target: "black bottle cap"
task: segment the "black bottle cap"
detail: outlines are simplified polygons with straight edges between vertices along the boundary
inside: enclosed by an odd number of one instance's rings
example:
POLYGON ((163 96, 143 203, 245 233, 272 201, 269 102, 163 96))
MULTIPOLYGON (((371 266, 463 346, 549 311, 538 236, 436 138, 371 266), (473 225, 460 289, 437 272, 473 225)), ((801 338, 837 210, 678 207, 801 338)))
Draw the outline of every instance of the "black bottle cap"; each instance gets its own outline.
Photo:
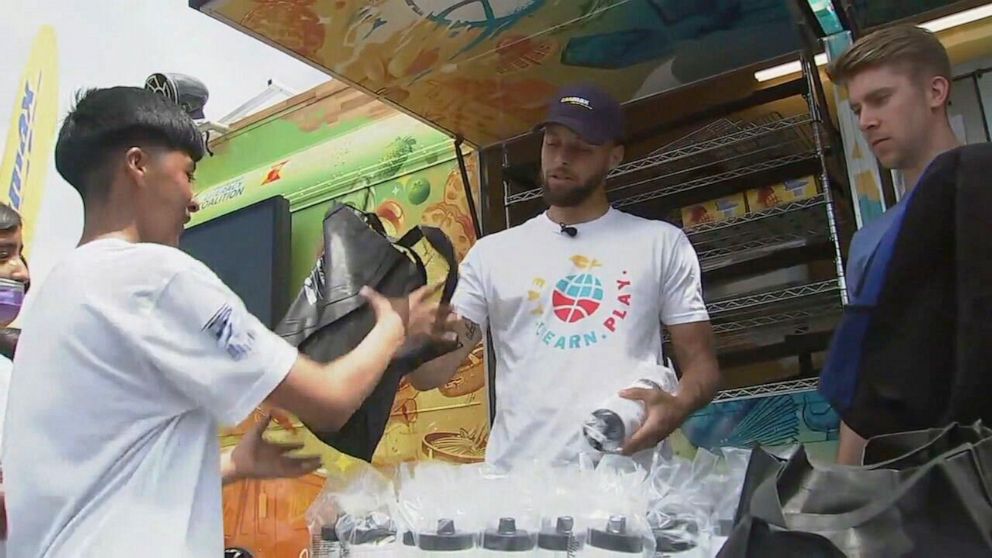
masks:
POLYGON ((335 527, 332 525, 324 525, 321 529, 320 534, 321 540, 326 541, 330 541, 335 542, 339 541, 339 539, 335 527))
POLYGON ((348 515, 342 515, 338 520, 337 525, 339 536, 343 536, 349 545, 377 544, 387 541, 395 541, 398 533, 395 523, 388 515, 380 512, 372 512, 360 517, 348 515))
POLYGON ((594 449, 601 452, 614 450, 614 446, 619 447, 625 438, 625 426, 623 421, 617 413, 607 409, 598 409, 591 414, 595 417, 584 426, 584 433, 587 440, 594 449), (594 429, 600 431, 595 434, 590 434, 589 431, 594 429), (609 442, 609 447, 604 448, 604 442, 609 442))
POLYGON ((696 522, 683 519, 671 518, 664 521, 661 525, 654 527, 652 531, 656 542, 656 550, 659 552, 683 552, 691 549, 696 546, 695 538, 698 536, 699 528, 696 522))
POLYGON ((590 529, 588 542, 589 546, 619 553, 637 554, 643 551, 644 543, 643 538, 635 534, 628 533, 626 525, 626 516, 611 516, 605 530, 595 529, 590 529))
POLYGON ((527 531, 516 529, 515 519, 511 518, 500 518, 497 530, 488 530, 484 533, 482 544, 483 548, 490 550, 510 552, 519 552, 532 550, 534 547, 534 542, 527 531))
POLYGON ((454 521, 449 519, 439 519, 436 532, 426 532, 420 534, 419 548, 423 550, 432 551, 459 551, 473 548, 475 536, 471 533, 459 533, 455 527, 454 521))
POLYGON ((552 531, 542 531, 538 537, 538 547, 545 550, 566 552, 579 550, 583 542, 578 538, 574 532, 574 518, 567 516, 557 517, 555 529, 552 531))

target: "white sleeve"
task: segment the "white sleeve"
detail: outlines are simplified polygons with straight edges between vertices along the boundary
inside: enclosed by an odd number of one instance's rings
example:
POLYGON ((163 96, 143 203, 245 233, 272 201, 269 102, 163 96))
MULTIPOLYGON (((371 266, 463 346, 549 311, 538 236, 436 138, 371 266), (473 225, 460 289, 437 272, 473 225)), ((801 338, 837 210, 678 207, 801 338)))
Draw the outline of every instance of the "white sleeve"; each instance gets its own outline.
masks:
POLYGON ((297 349, 272 332, 247 311, 242 300, 205 267, 187 269, 176 274, 164 287, 150 311, 143 337, 152 365, 162 374, 163 378, 187 396, 195 405, 208 411, 222 424, 233 425, 245 419, 285 378, 299 355, 297 349))
POLYGON ((661 296, 661 321, 666 325, 676 325, 697 322, 708 321, 709 317, 703 297, 699 262, 695 251, 685 234, 680 231, 668 257, 662 259, 661 296))
POLYGON ((478 325, 485 326, 488 316, 488 310, 485 287, 485 272, 481 260, 479 244, 476 244, 468 253, 459 267, 459 282, 452 299, 452 305, 456 313, 478 325))

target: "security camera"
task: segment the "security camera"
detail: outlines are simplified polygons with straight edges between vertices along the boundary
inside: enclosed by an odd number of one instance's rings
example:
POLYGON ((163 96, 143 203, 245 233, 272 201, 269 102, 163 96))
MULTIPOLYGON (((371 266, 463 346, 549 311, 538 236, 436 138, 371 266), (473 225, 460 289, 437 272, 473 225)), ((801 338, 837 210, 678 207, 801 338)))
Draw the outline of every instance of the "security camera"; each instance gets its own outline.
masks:
POLYGON ((145 89, 161 94, 180 105, 191 117, 197 120, 205 119, 203 109, 209 97, 208 89, 199 79, 179 73, 154 73, 145 80, 145 89))

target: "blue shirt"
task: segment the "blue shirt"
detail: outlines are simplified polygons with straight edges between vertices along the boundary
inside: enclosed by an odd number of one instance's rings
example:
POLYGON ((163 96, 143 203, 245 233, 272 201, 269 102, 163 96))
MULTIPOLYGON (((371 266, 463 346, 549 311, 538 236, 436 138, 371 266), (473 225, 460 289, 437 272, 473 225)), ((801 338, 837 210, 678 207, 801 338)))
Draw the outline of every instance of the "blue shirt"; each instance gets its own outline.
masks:
POLYGON ((880 216, 863 227, 855 233, 850 243, 846 276, 848 293, 851 298, 859 290, 868 265, 886 231, 890 228, 897 213, 894 209, 904 204, 909 196, 905 196, 898 203, 880 216))

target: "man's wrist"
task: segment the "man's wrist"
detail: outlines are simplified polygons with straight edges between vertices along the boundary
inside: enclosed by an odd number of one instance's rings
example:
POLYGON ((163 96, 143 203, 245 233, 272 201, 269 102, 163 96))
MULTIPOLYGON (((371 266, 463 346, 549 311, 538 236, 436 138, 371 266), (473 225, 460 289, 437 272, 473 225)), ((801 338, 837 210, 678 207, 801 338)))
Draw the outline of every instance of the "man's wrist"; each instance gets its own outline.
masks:
POLYGON ((685 392, 681 392, 673 398, 676 414, 683 420, 687 419, 690 415, 698 409, 699 405, 696 400, 685 392))
POLYGON ((406 327, 401 318, 397 316, 378 321, 373 330, 378 335, 392 347, 398 349, 404 344, 406 336, 406 327))

